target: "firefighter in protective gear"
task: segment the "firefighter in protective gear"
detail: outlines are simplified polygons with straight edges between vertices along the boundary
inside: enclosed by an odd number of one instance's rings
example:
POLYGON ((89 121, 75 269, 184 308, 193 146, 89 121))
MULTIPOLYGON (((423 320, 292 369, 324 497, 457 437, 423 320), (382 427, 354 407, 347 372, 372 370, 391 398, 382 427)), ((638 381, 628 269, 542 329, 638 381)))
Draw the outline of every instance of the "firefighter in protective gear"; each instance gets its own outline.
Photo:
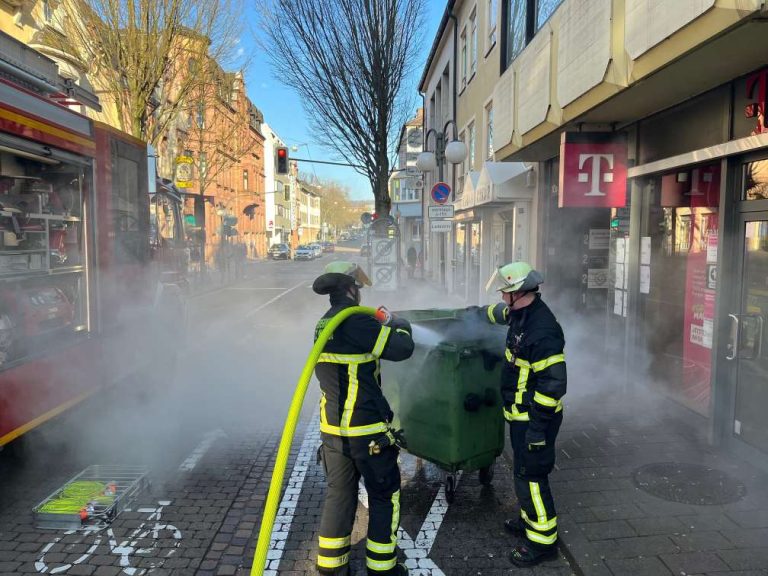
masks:
POLYGON ((476 309, 482 318, 494 324, 508 324, 505 355, 501 384, 505 418, 509 423, 510 435, 514 456, 515 489, 520 506, 520 517, 505 521, 505 528, 524 539, 524 544, 514 547, 509 558, 517 567, 533 566, 546 559, 556 556, 557 518, 548 478, 555 464, 555 442, 562 420, 562 402, 567 383, 563 332, 553 313, 541 299, 538 289, 543 280, 542 275, 525 262, 513 262, 500 267, 491 277, 486 288, 499 290, 505 302, 476 309))
MULTIPOLYGON (((399 451, 390 424, 393 414, 381 390, 379 359, 398 361, 410 358, 414 348, 410 324, 404 319, 393 317, 384 325, 368 315, 353 314, 336 329, 320 356, 315 370, 322 392, 320 404, 322 445, 320 449, 327 479, 327 491, 321 519, 317 565, 320 574, 350 575, 349 561, 352 531, 358 499, 358 483, 362 476, 368 494, 369 516, 366 550, 366 563, 368 576, 408 575, 406 567, 397 563, 397 533, 400 515, 400 473, 397 459, 399 451)), ((316 326, 315 339, 327 322, 341 310, 360 304, 360 288, 371 283, 361 268, 351 262, 334 262, 325 267, 325 273, 314 280, 313 289, 317 294, 329 294, 331 307, 316 326)))

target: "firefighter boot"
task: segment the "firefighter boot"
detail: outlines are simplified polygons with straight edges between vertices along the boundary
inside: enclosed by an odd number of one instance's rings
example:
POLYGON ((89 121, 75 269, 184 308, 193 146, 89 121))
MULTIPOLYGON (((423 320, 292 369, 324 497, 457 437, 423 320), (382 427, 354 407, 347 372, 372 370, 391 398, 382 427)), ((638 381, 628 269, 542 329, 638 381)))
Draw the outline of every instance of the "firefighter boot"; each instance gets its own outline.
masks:
POLYGON ((515 518, 511 518, 504 521, 504 527, 506 531, 517 537, 521 538, 525 536, 525 530, 522 519, 519 517, 515 518))
POLYGON ((521 567, 531 567, 537 565, 543 561, 555 559, 558 554, 556 545, 538 548, 534 548, 528 545, 521 545, 513 548, 509 556, 510 561, 516 566, 521 567))
POLYGON ((318 572, 322 576, 354 576, 348 564, 335 569, 329 569, 317 568, 318 572))

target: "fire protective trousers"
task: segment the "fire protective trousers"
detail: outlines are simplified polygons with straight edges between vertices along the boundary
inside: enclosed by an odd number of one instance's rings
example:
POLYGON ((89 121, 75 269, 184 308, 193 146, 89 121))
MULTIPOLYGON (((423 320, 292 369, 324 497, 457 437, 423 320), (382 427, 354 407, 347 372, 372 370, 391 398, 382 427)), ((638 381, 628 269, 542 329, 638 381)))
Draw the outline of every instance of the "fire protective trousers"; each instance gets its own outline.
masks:
POLYGON ((520 525, 524 529, 527 543, 531 548, 540 549, 555 545, 557 540, 557 517, 548 477, 554 467, 555 459, 555 442, 562 420, 562 412, 558 412, 548 424, 545 434, 546 446, 538 451, 529 451, 525 439, 526 431, 529 425, 528 421, 510 421, 510 435, 514 456, 514 481, 516 494, 520 505, 520 525))
POLYGON ((350 552, 352 531, 358 500, 358 484, 362 475, 368 495, 369 515, 366 550, 367 574, 379 576, 393 573, 396 566, 396 538, 400 517, 400 473, 397 461, 399 450, 393 446, 385 447, 379 454, 371 455, 368 449, 370 437, 346 438, 323 434, 322 457, 327 480, 327 490, 321 519, 317 565, 321 574, 347 574, 350 552))

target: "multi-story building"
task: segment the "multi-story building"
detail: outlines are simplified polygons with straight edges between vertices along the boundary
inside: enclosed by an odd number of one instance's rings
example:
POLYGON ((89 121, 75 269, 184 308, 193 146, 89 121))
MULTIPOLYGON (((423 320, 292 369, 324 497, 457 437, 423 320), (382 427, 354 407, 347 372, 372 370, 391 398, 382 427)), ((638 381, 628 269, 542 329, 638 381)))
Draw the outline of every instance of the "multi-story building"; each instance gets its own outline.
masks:
POLYGON ((390 196, 392 200, 392 215, 396 218, 400 232, 400 255, 404 262, 411 247, 418 253, 422 251, 423 210, 422 205, 422 197, 424 185, 423 176, 416 166, 416 158, 422 149, 423 141, 423 108, 418 108, 415 116, 403 125, 399 135, 398 158, 397 170, 393 171, 390 181, 390 196))
POLYGON ((768 79, 768 23, 763 1, 625 0, 490 0, 476 3, 450 1, 421 83, 427 105, 425 126, 436 127, 438 87, 456 85, 456 119, 470 146, 469 168, 457 188, 456 212, 468 214, 469 229, 454 223, 452 259, 460 260, 459 246, 479 251, 479 274, 465 264, 465 280, 452 285, 474 302, 482 296, 483 269, 503 260, 529 259, 544 272, 546 294, 571 332, 570 347, 581 359, 598 363, 619 384, 643 381, 708 418, 713 438, 768 468, 768 427, 758 408, 768 402, 765 379, 766 360, 760 350, 767 307, 765 293, 768 234, 768 127, 765 120, 768 79), (456 68, 447 65, 454 36, 456 68), (494 165, 508 165, 501 177, 493 178, 494 165), (487 204, 499 204, 489 221, 487 204), (492 154, 481 146, 492 143, 492 154))
POLYGON ((320 198, 321 190, 319 186, 299 180, 298 183, 298 191, 296 199, 297 208, 298 240, 299 244, 305 244, 317 242, 321 239, 321 221, 320 198))

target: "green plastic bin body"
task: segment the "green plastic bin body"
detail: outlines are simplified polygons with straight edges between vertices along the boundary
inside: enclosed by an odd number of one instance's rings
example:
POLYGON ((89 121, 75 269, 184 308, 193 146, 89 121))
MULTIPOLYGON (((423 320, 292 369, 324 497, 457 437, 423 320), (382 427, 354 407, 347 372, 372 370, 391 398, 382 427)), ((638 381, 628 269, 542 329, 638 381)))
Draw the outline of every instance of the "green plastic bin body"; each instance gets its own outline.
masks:
POLYGON ((477 470, 491 466, 504 448, 504 424, 500 386, 501 358, 504 348, 506 328, 476 322, 470 327, 460 316, 460 310, 414 310, 395 313, 412 322, 416 347, 413 355, 408 361, 386 364, 382 369, 382 388, 395 414, 394 427, 403 429, 409 453, 434 463, 449 472, 477 470))

